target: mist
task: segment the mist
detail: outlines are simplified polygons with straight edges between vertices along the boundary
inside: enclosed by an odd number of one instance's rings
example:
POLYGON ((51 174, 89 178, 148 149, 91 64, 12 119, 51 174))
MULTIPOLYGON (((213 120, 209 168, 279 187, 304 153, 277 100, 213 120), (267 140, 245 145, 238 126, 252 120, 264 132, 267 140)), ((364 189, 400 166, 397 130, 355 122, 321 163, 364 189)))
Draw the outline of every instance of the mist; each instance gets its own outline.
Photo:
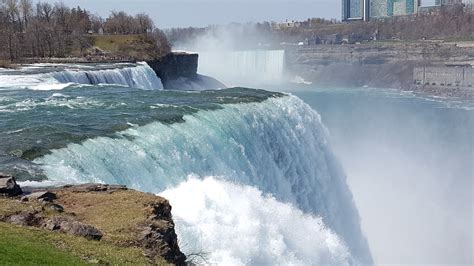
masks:
MULTIPOLYGON (((361 217, 362 228, 367 238, 376 264, 470 264, 473 260, 473 190, 474 111, 460 108, 452 108, 441 102, 404 95, 400 91, 360 89, 337 89, 325 90, 308 86, 306 90, 297 90, 293 92, 321 114, 323 122, 329 129, 332 147, 343 165, 361 217)), ((284 50, 272 49, 275 39, 261 34, 249 24, 245 26, 217 27, 186 42, 181 43, 176 47, 199 52, 200 56, 199 72, 216 78, 230 86, 244 86, 274 90, 292 91, 284 65, 284 50)))
POLYGON ((185 50, 199 53, 199 63, 198 72, 203 75, 211 76, 222 82, 230 87, 237 86, 242 86, 262 88, 266 88, 279 85, 288 79, 285 70, 285 52, 279 45, 278 36, 274 36, 270 28, 271 24, 259 24, 250 23, 246 24, 230 24, 226 26, 218 26, 207 28, 201 33, 188 38, 183 38, 173 43, 174 50, 185 50))
POLYGON ((358 90, 354 92, 341 90, 334 92, 294 92, 321 113, 323 122, 329 129, 333 148, 345 169, 362 221, 362 228, 366 235, 376 264, 472 264, 473 244, 473 211, 473 136, 474 112, 470 110, 448 108, 442 103, 414 98, 410 96, 397 96, 398 92, 388 95, 378 95, 372 92, 358 90))

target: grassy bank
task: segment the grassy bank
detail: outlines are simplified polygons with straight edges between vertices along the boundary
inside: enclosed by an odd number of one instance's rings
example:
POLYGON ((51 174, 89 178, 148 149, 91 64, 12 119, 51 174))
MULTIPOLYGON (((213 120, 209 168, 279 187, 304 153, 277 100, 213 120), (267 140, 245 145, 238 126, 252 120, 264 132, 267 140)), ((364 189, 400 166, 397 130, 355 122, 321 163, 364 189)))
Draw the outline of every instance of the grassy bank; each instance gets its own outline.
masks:
POLYGON ((156 46, 156 40, 146 35, 92 35, 91 37, 93 46, 99 49, 105 53, 110 56, 128 58, 138 60, 150 60, 155 59, 161 57, 161 53, 156 46))
POLYGON ((0 265, 82 265, 108 263, 114 265, 132 264, 137 265, 146 265, 149 263, 143 255, 141 250, 137 248, 129 248, 119 247, 106 243, 88 240, 84 238, 58 233, 49 232, 37 229, 21 227, 4 223, 0 223, 0 265))
MULTIPOLYGON (((53 189, 55 197, 54 203, 63 208, 63 212, 51 207, 53 202, 44 202, 33 199, 6 198, 0 197, 0 265, 84 265, 88 264, 119 265, 170 265, 179 259, 183 261, 187 258, 180 254, 171 214, 171 207, 166 199, 153 195, 123 188, 111 188, 99 185, 86 185, 53 189), (70 224, 74 221, 88 226, 92 226, 102 233, 100 240, 91 240, 83 235, 61 231, 50 226, 55 219, 62 219, 70 224), (11 218, 20 216, 29 218, 11 218)), ((68 226, 58 223, 59 228, 68 226)))

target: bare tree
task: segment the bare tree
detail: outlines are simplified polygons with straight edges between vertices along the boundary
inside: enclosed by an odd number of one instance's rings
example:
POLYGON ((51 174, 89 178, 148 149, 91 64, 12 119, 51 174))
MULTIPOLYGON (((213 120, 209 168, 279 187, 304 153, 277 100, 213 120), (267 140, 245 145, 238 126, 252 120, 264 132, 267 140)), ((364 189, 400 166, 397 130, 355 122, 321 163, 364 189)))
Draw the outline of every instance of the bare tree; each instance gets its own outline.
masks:
POLYGON ((82 55, 88 47, 92 47, 92 40, 90 34, 102 32, 110 34, 137 34, 141 35, 139 39, 144 45, 143 49, 154 56, 158 54, 166 53, 170 51, 169 43, 163 33, 159 31, 153 35, 154 24, 151 18, 145 14, 139 14, 132 16, 122 11, 115 11, 105 20, 97 15, 91 15, 89 11, 78 7, 70 8, 60 1, 54 4, 46 2, 38 2, 34 5, 32 0, 0 0, 0 60, 14 61, 26 57, 66 57, 78 50, 82 55))
POLYGON ((135 15, 135 22, 137 25, 137 33, 145 34, 146 33, 151 33, 154 28, 154 24, 152 19, 146 14, 142 13, 135 15))

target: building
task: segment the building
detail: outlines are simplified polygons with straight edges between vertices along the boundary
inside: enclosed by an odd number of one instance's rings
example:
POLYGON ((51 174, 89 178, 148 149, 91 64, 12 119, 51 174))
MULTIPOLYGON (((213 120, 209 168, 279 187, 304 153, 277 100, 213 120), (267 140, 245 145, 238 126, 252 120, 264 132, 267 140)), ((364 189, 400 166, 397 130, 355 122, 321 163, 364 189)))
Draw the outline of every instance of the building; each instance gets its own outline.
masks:
MULTIPOLYGON (((434 5, 428 6, 420 6, 418 9, 418 13, 428 13, 432 14, 434 13, 438 13, 443 9, 455 8, 455 7, 460 5, 464 5, 463 0, 436 0, 434 5)), ((468 1, 465 1, 467 5, 464 6, 468 6, 468 1)))
POLYGON ((418 67, 414 69, 414 82, 416 85, 423 86, 448 87, 455 87, 470 88, 474 87, 474 68, 470 66, 457 67, 445 66, 440 66, 436 67, 418 67))
POLYGON ((287 20, 285 22, 279 23, 274 23, 272 26, 274 30, 278 30, 289 29, 295 28, 308 27, 309 22, 305 21, 303 22, 292 20, 291 21, 287 20))
POLYGON ((342 17, 343 21, 360 20, 368 21, 369 4, 369 0, 342 0, 342 17))
MULTIPOLYGON (((397 16, 402 16, 409 15, 417 13, 418 8, 422 2, 418 0, 342 0, 342 13, 343 21, 360 20, 369 21, 367 20, 373 19, 397 16)), ((458 1, 456 0, 436 0, 439 1, 458 1)))
POLYGON ((453 5, 463 4, 462 2, 464 1, 460 0, 436 0, 435 3, 436 6, 453 5))

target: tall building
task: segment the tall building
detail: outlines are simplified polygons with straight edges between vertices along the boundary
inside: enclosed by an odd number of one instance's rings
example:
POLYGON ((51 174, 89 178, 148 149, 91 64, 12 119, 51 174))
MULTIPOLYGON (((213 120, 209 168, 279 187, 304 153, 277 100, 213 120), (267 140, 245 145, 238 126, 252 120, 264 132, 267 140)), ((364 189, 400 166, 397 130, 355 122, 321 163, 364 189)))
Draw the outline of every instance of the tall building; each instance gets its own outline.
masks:
POLYGON ((343 21, 360 20, 368 20, 368 16, 369 8, 368 9, 369 0, 342 0, 342 13, 343 21))
MULTIPOLYGON (((366 21, 373 18, 382 18, 387 17, 408 15, 416 13, 420 2, 419 0, 342 0, 343 21, 360 20, 364 20, 366 21)), ((438 0, 441 1, 448 1, 446 0, 438 0)))

